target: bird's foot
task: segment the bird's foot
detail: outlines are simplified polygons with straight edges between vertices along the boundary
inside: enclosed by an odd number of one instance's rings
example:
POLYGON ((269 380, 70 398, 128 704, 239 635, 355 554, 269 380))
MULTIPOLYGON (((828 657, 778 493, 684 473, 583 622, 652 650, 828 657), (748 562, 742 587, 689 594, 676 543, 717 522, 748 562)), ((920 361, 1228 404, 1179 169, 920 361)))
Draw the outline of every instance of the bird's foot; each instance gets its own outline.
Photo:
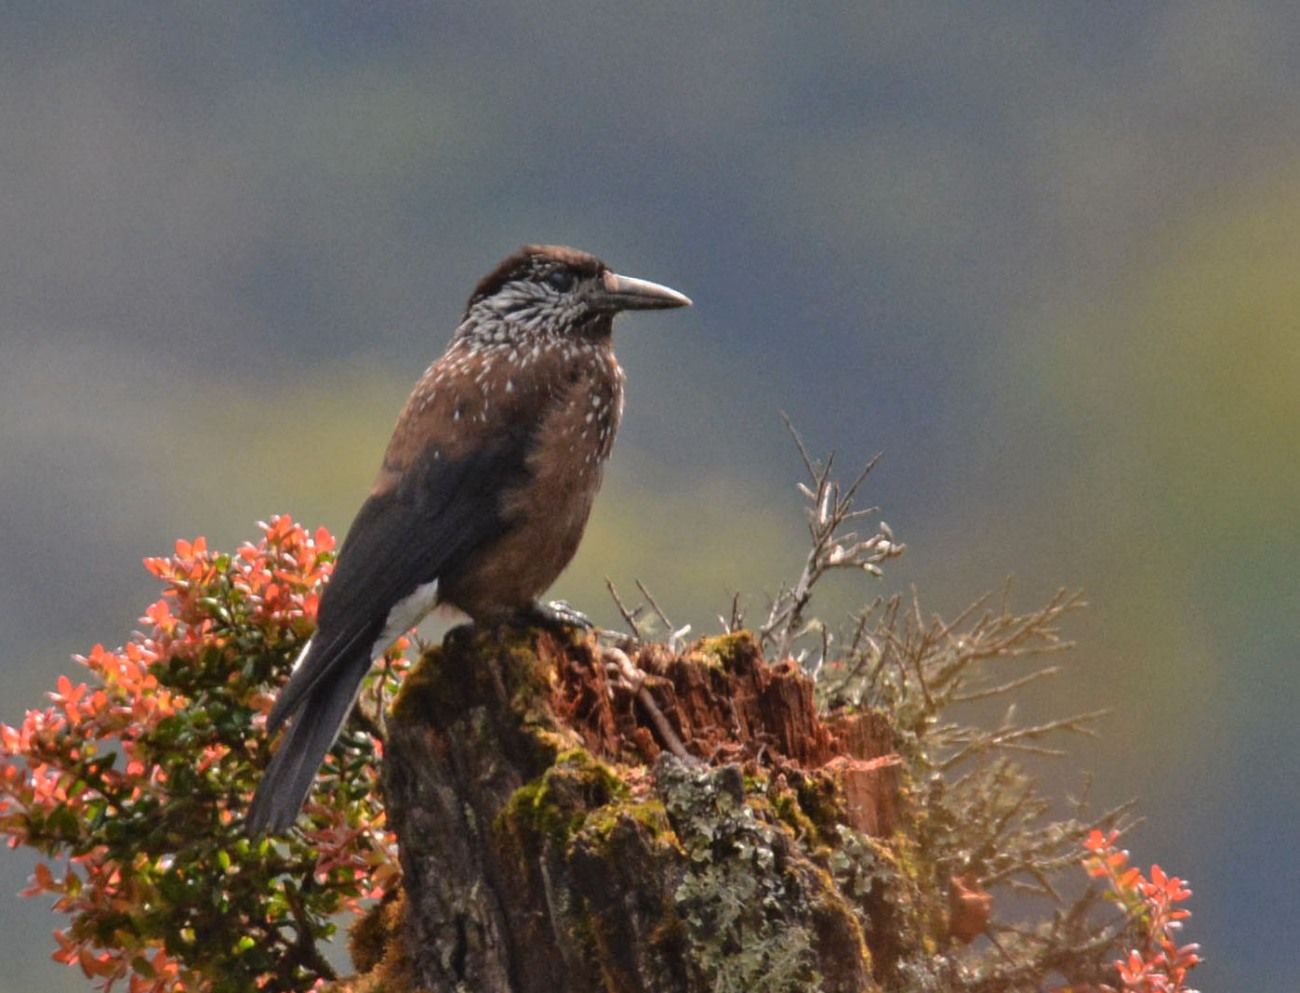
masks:
POLYGON ((586 632, 594 630, 595 626, 588 617, 564 601, 539 602, 531 606, 521 617, 523 621, 551 630, 576 627, 586 632))

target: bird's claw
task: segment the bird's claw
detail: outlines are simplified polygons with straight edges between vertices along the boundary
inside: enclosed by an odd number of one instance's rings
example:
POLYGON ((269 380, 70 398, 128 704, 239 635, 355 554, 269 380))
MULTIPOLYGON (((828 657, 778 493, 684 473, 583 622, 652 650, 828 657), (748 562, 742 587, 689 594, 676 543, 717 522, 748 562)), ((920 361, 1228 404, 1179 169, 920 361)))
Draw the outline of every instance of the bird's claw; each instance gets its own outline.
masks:
POLYGON ((526 616, 527 620, 540 626, 550 628, 576 627, 588 632, 595 629, 595 625, 588 617, 566 602, 558 600, 547 602, 536 602, 526 616))

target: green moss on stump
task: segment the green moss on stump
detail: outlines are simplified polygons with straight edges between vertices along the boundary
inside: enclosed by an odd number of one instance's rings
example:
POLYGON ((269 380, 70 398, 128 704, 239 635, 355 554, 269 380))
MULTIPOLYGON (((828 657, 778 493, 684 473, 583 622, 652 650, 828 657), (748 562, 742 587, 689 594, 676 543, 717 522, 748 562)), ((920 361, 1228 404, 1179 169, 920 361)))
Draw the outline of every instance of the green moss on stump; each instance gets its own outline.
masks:
POLYGON ((762 654, 755 637, 748 630, 718 636, 703 638, 692 647, 689 657, 703 661, 711 666, 724 670, 735 669, 741 660, 756 658, 762 654))
POLYGON ((551 723, 546 707, 552 687, 553 667, 543 660, 537 649, 537 632, 524 628, 501 627, 487 630, 468 625, 451 629, 441 645, 427 648, 419 662, 407 676, 392 706, 392 716, 399 720, 421 720, 440 727, 443 719, 455 721, 466 701, 482 697, 493 688, 483 685, 497 669, 508 678, 509 706, 517 715, 551 723), (481 663, 486 656, 500 658, 502 665, 487 668, 481 663))
POLYGON ((606 811, 629 791, 612 768, 580 748, 571 748, 557 754, 555 762, 540 776, 516 790, 498 820, 498 828, 513 835, 546 839, 563 847, 584 826, 593 811, 606 811))

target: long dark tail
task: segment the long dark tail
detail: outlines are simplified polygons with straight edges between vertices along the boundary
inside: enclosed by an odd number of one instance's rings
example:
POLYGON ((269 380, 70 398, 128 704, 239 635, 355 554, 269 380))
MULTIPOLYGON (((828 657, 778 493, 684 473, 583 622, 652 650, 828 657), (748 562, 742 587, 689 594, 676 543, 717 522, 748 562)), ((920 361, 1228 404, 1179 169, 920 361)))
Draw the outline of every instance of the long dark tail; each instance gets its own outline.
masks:
POLYGON ((312 689, 293 717, 258 786, 246 819, 246 830, 254 836, 265 832, 282 833, 294 823, 328 751, 338 736, 351 710, 370 665, 368 657, 362 656, 332 678, 324 680, 312 689))

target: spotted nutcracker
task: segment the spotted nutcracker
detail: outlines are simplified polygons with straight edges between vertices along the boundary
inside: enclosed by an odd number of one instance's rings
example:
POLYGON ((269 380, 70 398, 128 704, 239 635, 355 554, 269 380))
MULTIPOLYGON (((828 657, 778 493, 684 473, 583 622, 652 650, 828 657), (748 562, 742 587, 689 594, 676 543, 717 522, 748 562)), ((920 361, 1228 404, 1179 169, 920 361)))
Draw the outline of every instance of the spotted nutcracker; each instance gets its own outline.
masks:
POLYGON ((691 304, 687 297, 662 285, 614 274, 599 258, 565 247, 526 246, 503 261, 479 282, 447 350, 420 378, 398 419, 375 483, 347 533, 319 606, 317 631, 300 656, 268 719, 268 733, 289 724, 259 786, 246 819, 249 832, 284 831, 294 822, 328 749, 339 734, 373 660, 437 605, 450 604, 483 625, 549 614, 537 600, 576 553, 621 418, 624 375, 612 351, 612 319, 621 310, 674 308, 691 304))

